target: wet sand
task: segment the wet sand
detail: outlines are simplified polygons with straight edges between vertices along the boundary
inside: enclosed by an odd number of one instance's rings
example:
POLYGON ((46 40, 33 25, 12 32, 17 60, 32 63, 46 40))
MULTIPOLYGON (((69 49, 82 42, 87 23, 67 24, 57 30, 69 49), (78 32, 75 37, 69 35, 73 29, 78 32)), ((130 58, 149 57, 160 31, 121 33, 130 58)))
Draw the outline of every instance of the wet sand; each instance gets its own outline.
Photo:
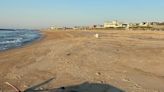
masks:
POLYGON ((118 92, 121 90, 128 92, 164 92, 164 32, 142 31, 43 31, 44 39, 23 47, 14 49, 0 53, 0 89, 6 90, 3 92, 11 92, 11 89, 3 83, 7 81, 15 85, 21 89, 24 90, 52 78, 54 78, 50 83, 46 82, 44 86, 38 88, 43 89, 51 89, 50 92, 56 92, 54 88, 58 88, 62 87, 71 88, 76 85, 75 89, 79 92, 96 92, 95 89, 99 92, 110 92, 110 89, 116 89, 112 92, 118 92), (97 33, 101 36, 98 39, 93 36, 97 33), (92 85, 96 83, 100 85, 98 90, 96 85, 92 85))

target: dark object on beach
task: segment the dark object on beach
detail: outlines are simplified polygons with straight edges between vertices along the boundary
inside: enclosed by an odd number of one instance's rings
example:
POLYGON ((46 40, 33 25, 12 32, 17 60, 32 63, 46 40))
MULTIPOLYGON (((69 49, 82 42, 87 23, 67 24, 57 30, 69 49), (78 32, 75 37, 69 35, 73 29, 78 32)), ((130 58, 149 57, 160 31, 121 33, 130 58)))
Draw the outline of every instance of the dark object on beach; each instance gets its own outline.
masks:
POLYGON ((86 82, 78 85, 68 86, 63 88, 65 89, 61 89, 61 87, 59 88, 55 88, 50 90, 49 92, 126 92, 122 90, 111 85, 107 84, 97 83, 92 83, 86 82))
POLYGON ((78 85, 74 85, 65 87, 54 88, 48 89, 37 89, 43 86, 44 85, 46 85, 54 79, 52 78, 43 82, 33 86, 23 91, 22 91, 15 86, 7 82, 5 84, 9 85, 11 87, 16 91, 14 92, 126 92, 118 88, 108 84, 98 83, 92 83, 86 82, 78 85))
POLYGON ((70 53, 65 54, 68 56, 69 56, 72 54, 70 53))
POLYGON ((66 88, 64 87, 59 88, 63 90, 66 88))

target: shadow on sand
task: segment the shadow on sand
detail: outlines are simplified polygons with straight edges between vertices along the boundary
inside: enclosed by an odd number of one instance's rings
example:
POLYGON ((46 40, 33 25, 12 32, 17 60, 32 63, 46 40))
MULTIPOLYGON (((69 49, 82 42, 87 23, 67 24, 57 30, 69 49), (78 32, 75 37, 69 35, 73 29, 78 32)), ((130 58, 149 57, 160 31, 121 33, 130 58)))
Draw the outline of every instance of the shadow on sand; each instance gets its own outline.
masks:
POLYGON ((93 83, 89 83, 87 82, 77 85, 70 86, 57 88, 50 89, 40 88, 43 87, 45 85, 46 85, 52 81, 54 79, 52 78, 50 79, 45 81, 39 84, 29 88, 22 92, 126 92, 120 89, 115 87, 108 84, 93 83))

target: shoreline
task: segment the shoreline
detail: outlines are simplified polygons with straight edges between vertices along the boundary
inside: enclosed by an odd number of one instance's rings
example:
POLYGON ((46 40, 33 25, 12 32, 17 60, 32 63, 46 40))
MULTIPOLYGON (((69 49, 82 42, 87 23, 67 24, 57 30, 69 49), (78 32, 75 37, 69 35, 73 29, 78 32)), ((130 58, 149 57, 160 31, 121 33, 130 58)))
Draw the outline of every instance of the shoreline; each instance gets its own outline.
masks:
POLYGON ((3 53, 11 51, 16 49, 17 50, 22 49, 20 48, 25 48, 26 47, 37 43, 43 40, 44 38, 44 34, 41 30, 37 32, 39 32, 39 37, 36 38, 29 42, 23 44, 23 45, 11 48, 4 50, 0 51, 0 54, 3 53))

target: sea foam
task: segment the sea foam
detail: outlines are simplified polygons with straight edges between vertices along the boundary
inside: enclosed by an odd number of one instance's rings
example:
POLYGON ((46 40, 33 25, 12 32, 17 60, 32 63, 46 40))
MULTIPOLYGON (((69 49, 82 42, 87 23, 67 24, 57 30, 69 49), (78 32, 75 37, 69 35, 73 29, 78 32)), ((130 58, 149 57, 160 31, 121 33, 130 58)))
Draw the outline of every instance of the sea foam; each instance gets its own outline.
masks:
POLYGON ((21 29, 23 30, 18 29, 20 30, 0 30, 0 51, 2 51, 17 47, 22 46, 35 40, 39 38, 40 38, 41 35, 39 31, 33 30, 29 30, 21 29))

